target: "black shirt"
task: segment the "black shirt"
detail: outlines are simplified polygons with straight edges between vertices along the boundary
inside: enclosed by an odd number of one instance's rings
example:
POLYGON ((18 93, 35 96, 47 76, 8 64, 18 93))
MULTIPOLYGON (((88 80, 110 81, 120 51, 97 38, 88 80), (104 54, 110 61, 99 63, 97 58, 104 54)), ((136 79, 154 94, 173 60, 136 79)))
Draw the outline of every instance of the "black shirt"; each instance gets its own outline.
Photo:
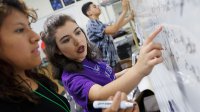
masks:
MULTIPOLYGON (((0 112, 68 112, 66 111, 59 106, 43 97, 42 98, 39 94, 40 101, 36 104, 34 104, 28 101, 24 101, 20 103, 18 103, 8 102, 0 99, 0 112)), ((61 105, 67 109, 65 105, 62 102, 63 101, 66 102, 65 103, 68 107, 70 110, 70 106, 66 98, 60 95, 53 91, 50 92, 45 89, 45 88, 38 84, 38 89, 36 91, 44 95, 50 99, 56 102, 61 105), (54 95, 55 95, 59 97, 59 98, 63 100, 61 102, 60 100, 56 97, 54 95), (51 92, 52 92, 55 94, 53 95, 52 93, 51 92)))

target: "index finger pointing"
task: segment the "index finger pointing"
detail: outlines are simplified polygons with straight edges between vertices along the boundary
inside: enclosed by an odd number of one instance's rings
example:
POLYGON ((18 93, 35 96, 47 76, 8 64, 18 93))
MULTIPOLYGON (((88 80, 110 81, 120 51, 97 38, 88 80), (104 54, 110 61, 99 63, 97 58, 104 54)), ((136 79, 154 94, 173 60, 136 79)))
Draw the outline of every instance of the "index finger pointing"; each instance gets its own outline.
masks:
POLYGON ((161 30, 162 32, 162 26, 161 26, 156 30, 145 40, 144 45, 146 45, 152 41, 153 41, 153 40, 160 32, 161 30))

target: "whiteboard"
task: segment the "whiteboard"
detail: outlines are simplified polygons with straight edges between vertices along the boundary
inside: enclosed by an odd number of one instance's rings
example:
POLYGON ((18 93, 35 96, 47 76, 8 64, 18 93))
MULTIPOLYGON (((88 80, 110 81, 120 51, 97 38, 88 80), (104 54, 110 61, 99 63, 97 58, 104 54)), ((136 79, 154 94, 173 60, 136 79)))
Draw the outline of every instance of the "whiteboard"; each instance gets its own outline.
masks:
POLYGON ((131 5, 136 14, 135 21, 135 27, 136 33, 142 44, 146 37, 152 32, 160 25, 162 25, 163 29, 161 33, 156 37, 155 42, 160 42, 163 46, 164 49, 162 53, 163 53, 164 62, 156 66, 153 70, 150 76, 154 90, 161 112, 200 112, 200 43, 200 0, 131 0, 131 5))

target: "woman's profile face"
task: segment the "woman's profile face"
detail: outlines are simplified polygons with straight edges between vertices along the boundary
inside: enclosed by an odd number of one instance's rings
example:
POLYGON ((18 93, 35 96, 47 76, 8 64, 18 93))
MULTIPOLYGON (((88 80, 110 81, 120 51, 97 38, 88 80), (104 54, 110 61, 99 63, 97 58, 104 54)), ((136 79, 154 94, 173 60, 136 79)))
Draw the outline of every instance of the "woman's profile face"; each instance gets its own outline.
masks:
POLYGON ((58 47, 60 54, 64 55, 66 57, 75 61, 80 62, 84 60, 87 54, 87 43, 86 38, 80 27, 75 23, 71 21, 66 21, 64 25, 60 27, 56 30, 56 35, 55 33, 56 39, 56 43, 58 47))
POLYGON ((27 69, 31 69, 35 67, 41 63, 40 59, 40 55, 38 49, 38 43, 39 37, 35 32, 34 33, 30 27, 30 22, 29 24, 28 16, 25 15, 21 12, 17 10, 13 9, 12 9, 11 13, 5 18, 0 28, 0 58, 8 62, 13 66, 17 73, 25 70, 27 69))

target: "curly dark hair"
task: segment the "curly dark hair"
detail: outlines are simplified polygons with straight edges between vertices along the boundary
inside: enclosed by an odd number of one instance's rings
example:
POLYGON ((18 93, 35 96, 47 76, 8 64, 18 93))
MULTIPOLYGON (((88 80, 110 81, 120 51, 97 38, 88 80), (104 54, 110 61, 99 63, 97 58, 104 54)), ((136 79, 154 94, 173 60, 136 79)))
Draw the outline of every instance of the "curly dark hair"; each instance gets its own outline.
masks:
MULTIPOLYGON (((45 37, 44 38, 43 36, 46 47, 46 50, 47 56, 52 65, 53 65, 54 77, 55 78, 60 80, 63 70, 70 72, 80 72, 83 68, 82 64, 79 62, 77 62, 68 58, 63 55, 60 55, 58 52, 59 50, 56 44, 55 37, 55 33, 58 28, 64 26, 67 21, 71 21, 77 24, 76 21, 69 16, 64 14, 57 14, 59 15, 54 15, 50 17, 45 21, 44 28, 45 37)), ((96 47, 91 43, 89 41, 86 36, 86 35, 82 29, 80 30, 84 33, 86 40, 87 38, 87 53, 86 58, 92 60, 97 60, 101 58, 101 55, 96 53, 99 51, 97 47, 96 47)))
MULTIPOLYGON (((26 81, 22 79, 19 75, 14 72, 14 68, 12 64, 10 64, 7 60, 3 59, 0 58, 0 99, 3 100, 10 102, 14 102, 29 101, 33 103, 37 103, 38 101, 38 97, 35 95, 33 93, 30 88, 23 86, 22 83, 26 83, 26 81), (16 77, 21 78, 22 81, 17 80, 16 77)), ((23 2, 20 0, 0 0, 0 27, 2 27, 2 25, 8 15, 9 16, 12 12, 13 10, 17 10, 21 12, 26 15, 30 21, 30 22, 34 22, 37 20, 37 16, 36 12, 32 9, 27 8, 27 7, 24 2, 23 2)), ((41 80, 45 80, 46 81, 48 86, 52 86, 57 90, 56 86, 46 77, 45 76, 38 73, 36 69, 32 69, 34 70, 25 70, 25 74, 30 78, 37 81, 41 80)), ((1 56, 1 51, 0 54, 1 56)))

